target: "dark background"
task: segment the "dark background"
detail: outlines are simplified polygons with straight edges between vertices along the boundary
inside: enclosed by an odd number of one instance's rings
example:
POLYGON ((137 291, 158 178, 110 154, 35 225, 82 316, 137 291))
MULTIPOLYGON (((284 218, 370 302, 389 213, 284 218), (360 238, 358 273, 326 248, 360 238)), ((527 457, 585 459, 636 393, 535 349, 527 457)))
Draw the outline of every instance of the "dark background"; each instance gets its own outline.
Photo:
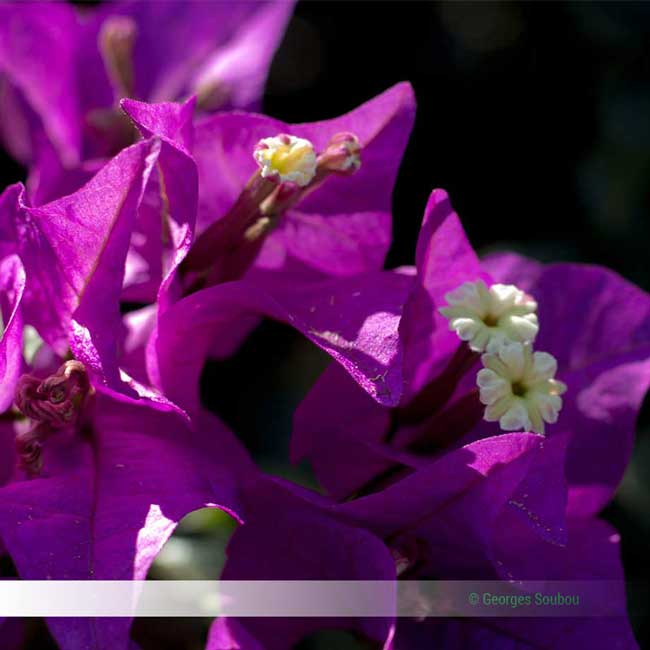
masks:
MULTIPOLYGON (((265 99, 265 112, 288 122, 310 121, 340 115, 403 79, 413 83, 418 101, 416 125, 399 175, 394 200, 394 242, 387 265, 412 264, 417 233, 428 194, 435 186, 447 189, 475 247, 482 251, 508 247, 545 261, 570 260, 607 265, 649 291, 650 257, 650 3, 533 2, 324 2, 301 1, 273 65, 265 99)), ((205 398, 243 438, 265 468, 280 473, 297 472, 285 466, 292 412, 327 361, 286 327, 268 323, 255 332, 234 360, 206 367, 202 385, 205 398)), ((641 420, 635 456, 615 503, 604 514, 620 531, 634 627, 641 645, 650 648, 649 598, 650 570, 650 420, 647 407, 641 420)), ((179 556, 161 558, 160 575, 211 577, 222 558, 222 543, 218 552, 204 542, 225 539, 230 526, 222 520, 193 518, 175 535, 176 551, 191 547, 188 561, 199 568, 177 567, 179 556)), ((178 622, 171 625, 138 623, 135 633, 146 648, 198 648, 205 627, 178 622)), ((1 161, 3 186, 23 177, 23 171, 4 156, 1 161)), ((342 647, 342 641, 329 639, 308 647, 342 647)), ((295 476, 308 480, 300 468, 295 476)))

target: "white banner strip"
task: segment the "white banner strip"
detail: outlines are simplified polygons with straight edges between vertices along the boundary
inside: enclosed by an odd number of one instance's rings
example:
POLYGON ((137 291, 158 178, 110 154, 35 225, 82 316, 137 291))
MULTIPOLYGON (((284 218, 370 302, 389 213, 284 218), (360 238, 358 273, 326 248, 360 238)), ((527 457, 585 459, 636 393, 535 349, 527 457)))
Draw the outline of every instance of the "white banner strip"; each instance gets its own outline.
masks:
POLYGON ((368 617, 484 617, 488 616, 579 617, 621 616, 625 614, 624 583, 608 581, 557 582, 441 581, 104 581, 36 581, 0 580, 0 617, 309 617, 363 618, 368 617))

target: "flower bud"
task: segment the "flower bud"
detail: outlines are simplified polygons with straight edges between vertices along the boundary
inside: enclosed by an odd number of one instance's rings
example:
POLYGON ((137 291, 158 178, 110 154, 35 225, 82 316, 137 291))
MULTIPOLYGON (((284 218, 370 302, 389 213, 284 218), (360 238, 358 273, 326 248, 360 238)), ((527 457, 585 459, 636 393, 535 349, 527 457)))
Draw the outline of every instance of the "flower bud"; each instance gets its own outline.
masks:
POLYGON ((343 132, 334 135, 330 140, 327 147, 318 158, 318 170, 322 171, 347 175, 355 173, 361 166, 361 146, 356 135, 348 132, 343 132))
POLYGON ((133 50, 137 34, 137 26, 134 20, 127 16, 114 15, 109 17, 102 23, 98 38, 98 46, 103 59, 106 71, 114 87, 117 100, 125 96, 129 97, 134 95, 135 85, 133 58, 133 50))

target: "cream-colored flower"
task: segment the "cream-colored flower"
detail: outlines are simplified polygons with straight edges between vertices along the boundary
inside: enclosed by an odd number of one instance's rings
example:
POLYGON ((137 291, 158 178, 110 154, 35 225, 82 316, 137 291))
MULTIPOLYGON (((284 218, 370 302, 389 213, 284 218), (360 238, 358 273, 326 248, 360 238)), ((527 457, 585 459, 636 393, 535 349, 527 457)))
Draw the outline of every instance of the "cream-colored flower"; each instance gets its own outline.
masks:
POLYGON ((477 375, 477 384, 480 390, 480 401, 487 406, 483 419, 490 422, 498 421, 504 431, 524 430, 544 434, 545 423, 555 423, 562 407, 562 395, 566 390, 566 385, 554 378, 557 370, 557 362, 553 356, 545 352, 533 352, 531 346, 519 343, 509 343, 501 347, 498 352, 483 354, 481 358, 484 366, 477 375))
POLYGON ((535 300, 513 285, 494 284, 488 288, 484 281, 479 280, 475 282, 466 282, 444 296, 449 305, 438 310, 449 322, 449 329, 456 332, 462 341, 467 341, 471 350, 479 352, 486 351, 491 352, 496 351, 504 344, 510 342, 528 343, 534 341, 539 329, 536 312, 537 304, 535 300))
POLYGON ((254 157, 261 169, 262 176, 266 178, 275 178, 280 182, 292 182, 303 188, 310 183, 316 174, 317 160, 313 145, 309 140, 285 134, 281 134, 277 136, 265 138, 259 141, 254 152, 254 157))

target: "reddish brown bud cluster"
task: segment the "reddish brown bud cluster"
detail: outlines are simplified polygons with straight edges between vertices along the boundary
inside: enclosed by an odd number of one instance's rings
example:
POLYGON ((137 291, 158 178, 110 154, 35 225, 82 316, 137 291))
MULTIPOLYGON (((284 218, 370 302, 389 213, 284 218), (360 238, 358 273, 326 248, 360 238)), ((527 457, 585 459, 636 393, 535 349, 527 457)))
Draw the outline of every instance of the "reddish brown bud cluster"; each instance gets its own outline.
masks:
POLYGON ((21 467, 31 474, 38 473, 42 463, 41 453, 43 440, 55 431, 76 424, 88 400, 94 391, 91 385, 84 364, 73 360, 66 362, 53 374, 44 379, 28 375, 22 376, 18 382, 15 401, 17 408, 34 423, 33 428, 17 435, 16 446, 20 459, 21 467))
POLYGON ((42 466, 42 446, 45 439, 48 435, 48 429, 40 425, 36 425, 35 427, 27 431, 20 433, 16 436, 16 450, 19 460, 19 467, 29 475, 34 476, 39 474, 42 466))

